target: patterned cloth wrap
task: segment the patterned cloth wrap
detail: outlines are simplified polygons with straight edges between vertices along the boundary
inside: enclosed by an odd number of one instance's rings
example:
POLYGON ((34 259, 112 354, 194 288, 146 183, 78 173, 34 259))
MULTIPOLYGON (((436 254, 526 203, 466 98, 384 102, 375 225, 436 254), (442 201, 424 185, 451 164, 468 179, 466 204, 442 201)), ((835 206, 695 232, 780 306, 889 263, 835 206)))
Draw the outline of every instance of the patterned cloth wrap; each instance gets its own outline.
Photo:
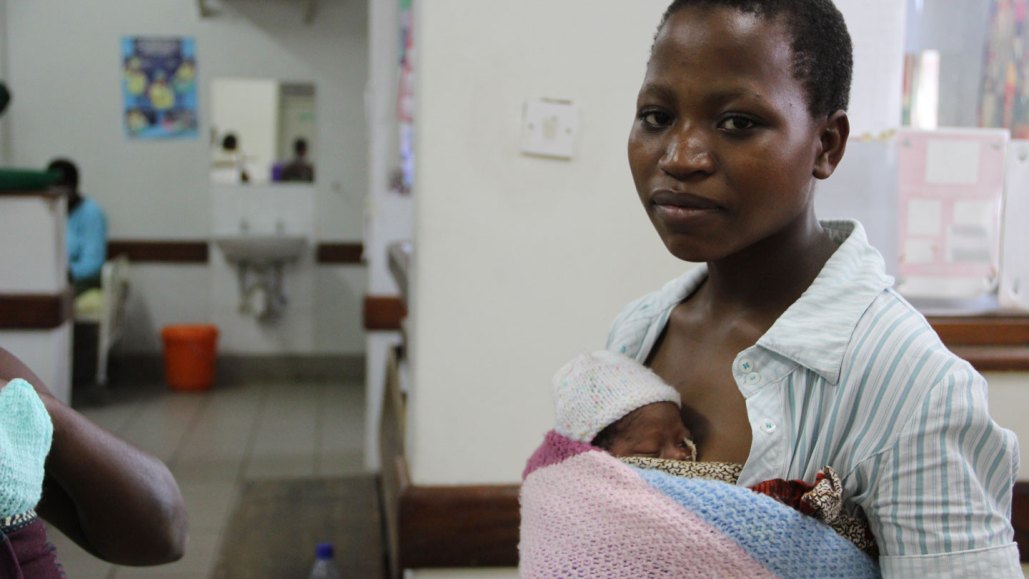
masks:
MULTIPOLYGON (((831 467, 826 466, 817 476, 814 484, 799 480, 774 479, 762 482, 749 488, 754 491, 767 495, 789 506, 826 524, 874 558, 878 558, 878 549, 867 521, 863 516, 851 515, 844 511, 843 488, 842 480, 831 467)), ((718 480, 736 485, 742 471, 743 464, 704 461, 694 462, 645 457, 621 457, 621 462, 644 469, 656 469, 675 476, 718 480)))
POLYGON ((764 577, 879 577, 879 569, 874 559, 826 525, 773 498, 719 480, 680 477, 657 469, 644 469, 626 463, 597 448, 550 431, 528 462, 521 491, 520 574, 526 578, 764 577))

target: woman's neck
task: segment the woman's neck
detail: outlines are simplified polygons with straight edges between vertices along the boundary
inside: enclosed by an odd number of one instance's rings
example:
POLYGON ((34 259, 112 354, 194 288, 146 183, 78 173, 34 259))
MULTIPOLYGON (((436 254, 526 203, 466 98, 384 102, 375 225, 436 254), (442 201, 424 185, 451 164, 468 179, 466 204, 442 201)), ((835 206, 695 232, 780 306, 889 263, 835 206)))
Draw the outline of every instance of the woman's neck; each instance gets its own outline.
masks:
POLYGON ((766 319, 769 326, 809 287, 837 247, 812 213, 808 213, 793 226, 755 244, 742 252, 708 264, 708 278, 702 288, 704 298, 711 312, 730 311, 737 315, 766 319))

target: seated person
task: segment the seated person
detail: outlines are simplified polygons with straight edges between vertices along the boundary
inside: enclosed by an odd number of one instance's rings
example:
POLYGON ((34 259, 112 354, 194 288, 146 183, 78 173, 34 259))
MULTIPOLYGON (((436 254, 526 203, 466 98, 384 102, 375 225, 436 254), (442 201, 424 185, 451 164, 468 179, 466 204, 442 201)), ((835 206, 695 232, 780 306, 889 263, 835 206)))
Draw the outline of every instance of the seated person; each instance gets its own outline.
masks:
POLYGON ((54 397, 35 373, 17 358, 0 347, 0 523, 5 545, 0 545, 0 577, 58 578, 64 576, 39 516, 93 555, 114 564, 135 566, 156 565, 181 559, 187 539, 187 515, 179 488, 167 467, 158 459, 130 445, 97 426, 54 397))
POLYGON ((74 163, 66 159, 54 159, 48 166, 48 171, 55 173, 57 177, 54 186, 68 195, 68 217, 66 237, 68 256, 69 279, 77 297, 90 289, 100 288, 101 269, 106 258, 107 242, 107 229, 105 215, 99 204, 81 194, 78 188, 79 180, 79 171, 74 163))
MULTIPOLYGON (((698 462, 697 450, 680 412, 681 402, 679 393, 648 368, 626 356, 605 349, 589 354, 580 355, 562 367, 555 375, 553 385, 557 419, 554 431, 571 439, 590 444, 639 467, 657 469, 674 475, 721 480, 735 485, 743 465, 698 462), (692 461, 689 465, 675 464, 680 461, 692 461)), ((842 482, 831 467, 825 467, 813 483, 777 479, 762 482, 750 488, 820 520, 870 554, 876 553, 874 538, 864 519, 843 512, 842 482)))
POLYGON ((306 158, 308 148, 307 141, 302 138, 296 138, 293 144, 294 154, 294 158, 282 168, 279 180, 283 181, 306 182, 314 182, 314 168, 306 158))

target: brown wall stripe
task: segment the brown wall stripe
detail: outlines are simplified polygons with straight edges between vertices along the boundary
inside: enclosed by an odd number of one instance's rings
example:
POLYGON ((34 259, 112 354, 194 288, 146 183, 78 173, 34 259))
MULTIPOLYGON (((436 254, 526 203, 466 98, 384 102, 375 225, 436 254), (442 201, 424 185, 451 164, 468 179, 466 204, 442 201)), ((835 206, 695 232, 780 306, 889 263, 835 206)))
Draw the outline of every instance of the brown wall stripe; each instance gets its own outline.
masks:
POLYGON ((1029 563, 1029 482, 1025 481, 1020 481, 1015 483, 1013 494, 1012 507, 1012 523, 1015 533, 1015 540, 1019 547, 1020 554, 1022 563, 1029 563))
POLYGON ((0 197, 40 197, 57 199, 62 196, 60 194, 51 189, 27 190, 6 190, 0 189, 0 197))
POLYGON ((126 240, 109 240, 108 245, 108 257, 115 257, 119 255, 126 255, 132 262, 196 263, 207 263, 209 258, 209 243, 205 240, 126 240))
POLYGON ((518 497, 520 485, 476 485, 472 486, 408 486, 400 493, 398 530, 400 551, 398 555, 400 568, 497 567, 517 567, 520 517, 518 497))
POLYGON ((1029 316, 999 316, 949 317, 939 316, 927 318, 946 346, 961 357, 967 360, 979 371, 1006 371, 1029 370, 1029 316))
MULTIPOLYGON (((206 263, 209 259, 209 243, 205 240, 170 240, 119 239, 108 241, 108 257, 124 254, 132 261, 143 262, 189 263, 206 263)), ((316 262, 322 264, 362 264, 363 246, 360 242, 325 242, 316 244, 316 262)))
POLYGON ((0 329, 9 330, 40 330, 57 328, 73 317, 73 302, 74 296, 72 291, 69 287, 63 292, 55 294, 0 294, 0 329))
MULTIPOLYGON (((999 315, 995 316, 954 317, 936 316, 928 319, 946 345, 981 371, 1006 371, 1029 370, 1029 315, 999 315)), ((209 243, 205 240, 164 241, 160 240, 123 240, 110 240, 108 250, 109 257, 125 253, 133 262, 206 263, 209 258, 209 243)), ((364 325, 366 330, 400 330, 400 322, 407 313, 401 298, 389 296, 367 296, 364 305, 364 325)), ((316 262, 323 264, 357 264, 362 262, 363 245, 358 242, 324 242, 316 244, 316 262)), ((27 194, 47 194, 40 192, 31 192, 27 194)))
POLYGON ((321 242, 316 245, 316 260, 318 263, 331 264, 357 264, 362 263, 363 248, 363 244, 359 242, 321 242))
POLYGON ((398 361, 402 355, 402 348, 398 347, 389 353, 380 430, 381 485, 386 528, 390 577, 398 579, 406 568, 514 567, 518 562, 518 538, 520 515, 518 499, 520 485, 421 486, 411 484, 404 454, 405 402, 399 384, 398 361))
POLYGON ((407 316, 407 309, 402 299, 395 296, 370 296, 366 295, 364 299, 363 310, 364 329, 369 330, 401 330, 401 321, 407 316))
POLYGON ((929 321, 945 343, 959 345, 1029 346, 1029 316, 992 316, 958 317, 930 317, 929 321))

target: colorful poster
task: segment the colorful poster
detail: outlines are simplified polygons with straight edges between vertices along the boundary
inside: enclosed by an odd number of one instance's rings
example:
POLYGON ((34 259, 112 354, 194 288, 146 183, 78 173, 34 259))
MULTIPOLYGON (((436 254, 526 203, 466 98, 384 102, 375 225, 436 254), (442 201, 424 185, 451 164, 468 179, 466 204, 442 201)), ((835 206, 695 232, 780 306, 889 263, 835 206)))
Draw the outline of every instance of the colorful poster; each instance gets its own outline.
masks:
POLYGON ((401 56, 397 108, 399 136, 400 178, 396 188, 400 193, 411 193, 414 184, 415 152, 414 86, 415 80, 414 57, 415 45, 412 0, 400 0, 401 56))
POLYGON ((1029 64, 1029 0, 993 0, 990 21, 984 53, 983 74, 980 103, 980 125, 984 127, 1009 127, 1013 138, 1029 139, 1029 74, 1026 69, 1029 64))
POLYGON ((124 126, 128 137, 138 139, 194 138, 198 136, 195 45, 193 38, 163 37, 124 37, 122 41, 122 80, 124 107, 124 126))

